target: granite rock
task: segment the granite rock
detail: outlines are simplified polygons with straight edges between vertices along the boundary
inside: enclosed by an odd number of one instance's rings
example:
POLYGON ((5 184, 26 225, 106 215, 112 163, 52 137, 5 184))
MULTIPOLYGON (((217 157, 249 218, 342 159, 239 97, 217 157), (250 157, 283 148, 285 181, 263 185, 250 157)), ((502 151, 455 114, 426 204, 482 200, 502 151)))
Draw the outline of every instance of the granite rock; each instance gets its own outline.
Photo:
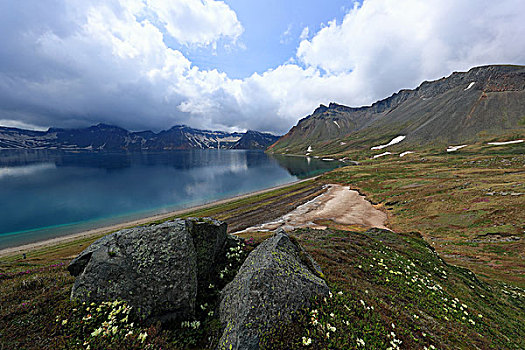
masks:
POLYGON ((220 317, 224 330, 218 346, 219 349, 258 349, 261 336, 273 326, 292 320, 293 314, 298 310, 308 305, 314 296, 324 296, 329 293, 329 289, 322 277, 322 273, 319 267, 311 257, 293 240, 283 231, 279 231, 276 235, 260 244, 247 258, 232 282, 227 285, 221 292, 220 317))
POLYGON ((119 231, 102 238, 92 244, 70 263, 68 269, 72 275, 77 277, 70 297, 79 301, 94 302, 117 300, 125 300, 140 318, 147 321, 188 320, 195 316, 195 305, 200 286, 208 285, 216 276, 218 266, 217 261, 224 259, 227 236, 225 223, 210 219, 177 219, 163 224, 131 228, 119 231))

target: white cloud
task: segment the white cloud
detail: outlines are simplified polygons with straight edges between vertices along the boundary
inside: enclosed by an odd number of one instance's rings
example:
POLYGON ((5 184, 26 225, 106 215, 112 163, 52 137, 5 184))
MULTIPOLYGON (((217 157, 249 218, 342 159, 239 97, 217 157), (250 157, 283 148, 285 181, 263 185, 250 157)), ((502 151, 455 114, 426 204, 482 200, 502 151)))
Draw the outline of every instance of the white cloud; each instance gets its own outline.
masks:
POLYGON ((291 39, 292 29, 293 28, 292 24, 289 24, 286 30, 281 34, 280 39, 280 43, 283 44, 288 44, 291 42, 292 38, 291 39))
POLYGON ((303 29, 300 35, 300 40, 306 40, 309 36, 309 28, 308 26, 304 28, 303 29))
MULTIPOLYGON (((515 40, 525 34, 525 25, 521 19, 525 13, 524 5, 516 0, 509 0, 497 3, 486 1, 462 1, 448 0, 422 2, 415 0, 401 0, 394 3, 388 0, 367 0, 361 7, 356 6, 348 12, 341 24, 331 21, 309 40, 303 40, 297 51, 297 58, 303 63, 303 67, 293 64, 284 64, 261 75, 257 74, 236 83, 235 98, 228 101, 229 108, 234 108, 242 117, 221 120, 221 124, 236 123, 241 127, 285 131, 301 117, 311 113, 320 103, 336 102, 354 106, 370 104, 403 88, 413 88, 423 81, 445 76, 456 70, 466 70, 474 66, 492 63, 525 63, 525 42, 515 40)), ((201 114, 211 114, 217 106, 213 107, 201 114)), ((208 100, 219 101, 218 97, 208 96, 208 100)), ((195 102, 194 106, 206 104, 195 102)))
POLYGON ((312 112, 319 103, 335 102, 352 105, 369 104, 402 88, 415 87, 422 81, 447 75, 455 70, 465 70, 473 66, 491 63, 525 63, 525 4, 520 0, 487 1, 483 0, 397 0, 365 0, 362 6, 352 8, 340 23, 331 21, 315 34, 304 28, 295 58, 273 69, 241 79, 232 79, 218 70, 201 70, 181 53, 165 44, 173 36, 180 44, 206 46, 226 41, 235 43, 243 29, 234 12, 224 2, 207 0, 179 0, 168 2, 153 0, 50 0, 46 1, 26 0, 22 2, 0 2, 0 124, 65 127, 91 124, 103 121, 134 129, 164 129, 176 124, 187 124, 194 127, 229 129, 257 129, 263 131, 285 132, 300 118, 312 112))
POLYGON ((241 35, 244 29, 240 22, 238 21, 236 13, 226 4, 222 1, 208 0, 145 0, 147 5, 146 10, 153 11, 159 19, 165 26, 167 31, 170 35, 181 43, 188 44, 209 45, 224 37, 230 37, 234 42, 241 35))

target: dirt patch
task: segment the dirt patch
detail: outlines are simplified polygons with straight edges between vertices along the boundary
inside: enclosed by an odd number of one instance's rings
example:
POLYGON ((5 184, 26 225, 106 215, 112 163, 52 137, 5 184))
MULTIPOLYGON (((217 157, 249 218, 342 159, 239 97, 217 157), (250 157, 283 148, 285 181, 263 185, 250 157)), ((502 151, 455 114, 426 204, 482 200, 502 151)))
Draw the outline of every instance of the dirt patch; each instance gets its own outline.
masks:
POLYGON ((231 211, 222 212, 215 217, 228 223, 228 232, 234 232, 245 229, 251 226, 274 220, 292 211, 317 197, 326 191, 322 185, 314 185, 309 187, 300 189, 296 191, 275 196, 263 201, 255 203, 249 206, 244 206, 231 211))
POLYGON ((299 206, 294 210, 273 221, 251 227, 236 233, 242 233, 258 231, 272 231, 282 227, 285 230, 290 231, 296 228, 304 228, 325 229, 328 227, 322 224, 323 221, 330 221, 342 225, 358 225, 366 227, 373 227, 387 229, 385 225, 387 218, 387 214, 377 209, 356 191, 350 190, 349 186, 333 185, 327 185, 327 191, 321 195, 304 204, 299 206))

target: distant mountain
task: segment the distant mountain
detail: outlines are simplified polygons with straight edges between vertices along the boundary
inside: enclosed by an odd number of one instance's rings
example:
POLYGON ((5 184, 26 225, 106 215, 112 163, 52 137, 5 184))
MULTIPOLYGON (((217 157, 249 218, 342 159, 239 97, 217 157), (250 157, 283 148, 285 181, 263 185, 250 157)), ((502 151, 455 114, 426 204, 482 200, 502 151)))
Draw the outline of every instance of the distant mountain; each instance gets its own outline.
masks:
POLYGON ((235 149, 266 149, 270 145, 276 142, 280 137, 267 133, 263 133, 251 130, 249 130, 230 148, 235 149))
POLYGON ((366 107, 353 108, 332 103, 327 107, 322 105, 311 115, 303 119, 276 143, 269 148, 269 152, 302 154, 309 153, 337 153, 352 149, 369 149, 374 146, 386 144, 398 136, 407 136, 404 140, 394 147, 402 148, 408 145, 430 145, 453 144, 475 141, 481 137, 485 138, 512 133, 523 136, 525 129, 525 66, 493 65, 473 68, 467 72, 455 72, 448 77, 429 82, 424 82, 414 90, 402 90, 385 99, 366 107))
POLYGON ((99 124, 88 128, 70 129, 51 128, 47 131, 33 131, 14 128, 0 127, 0 149, 51 149, 74 150, 121 150, 134 151, 151 150, 155 151, 166 150, 201 149, 265 149, 280 137, 251 130, 245 133, 231 133, 196 129, 181 125, 156 133, 151 131, 131 132, 120 127, 104 124, 99 124))

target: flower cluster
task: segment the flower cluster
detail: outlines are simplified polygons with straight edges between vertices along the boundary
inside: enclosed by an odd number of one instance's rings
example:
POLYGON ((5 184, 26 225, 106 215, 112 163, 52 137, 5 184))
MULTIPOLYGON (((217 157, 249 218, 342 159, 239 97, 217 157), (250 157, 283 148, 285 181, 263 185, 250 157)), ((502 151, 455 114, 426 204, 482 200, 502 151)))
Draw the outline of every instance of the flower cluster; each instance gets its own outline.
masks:
POLYGON ((312 341, 311 338, 307 337, 302 337, 302 343, 304 346, 308 346, 311 345, 312 341))
POLYGON ((190 328, 195 330, 199 328, 201 326, 201 322, 197 320, 193 321, 185 321, 181 323, 181 327, 184 328, 190 328))
MULTIPOLYGON (((119 332, 124 332, 128 336, 133 334, 133 323, 129 323, 129 313, 132 307, 128 307, 123 301, 116 301, 112 302, 103 302, 97 307, 95 303, 91 303, 89 307, 86 308, 86 312, 91 312, 101 314, 107 314, 107 319, 96 329, 90 335, 94 337, 101 335, 109 336, 111 335, 115 335, 119 332)), ((83 321, 89 321, 94 318, 91 313, 83 318, 83 321)))
POLYGON ((56 322, 63 328, 69 328, 69 334, 75 327, 79 327, 83 336, 83 344, 88 350, 92 346, 110 343, 114 342, 121 343, 126 341, 130 344, 137 343, 143 344, 148 337, 148 333, 135 326, 135 323, 130 318, 130 314, 132 307, 128 306, 126 302, 117 300, 112 302, 108 301, 98 304, 93 302, 88 304, 84 302, 77 308, 73 309, 73 313, 71 319, 64 319, 56 318, 56 322))
MULTIPOLYGON (((452 298, 446 293, 441 285, 436 282, 436 278, 447 279, 447 272, 443 266, 432 260, 427 262, 426 268, 433 273, 427 272, 425 273, 423 268, 419 269, 415 269, 416 265, 410 259, 405 257, 394 251, 387 249, 380 249, 374 252, 368 251, 374 255, 370 261, 375 264, 369 264, 370 268, 365 264, 365 268, 359 267, 371 274, 378 282, 387 283, 400 290, 404 290, 419 297, 415 301, 422 303, 423 307, 427 308, 430 302, 433 306, 433 312, 434 316, 449 322, 453 318, 461 322, 472 326, 476 326, 476 322, 467 309, 467 305, 460 302, 458 298, 452 298), (388 257, 388 264, 385 262, 388 257)), ((416 320, 420 318, 418 315, 414 314, 412 319, 416 320)))
MULTIPOLYGON (((396 335, 394 331, 391 331, 389 335, 388 336, 391 340, 390 339, 390 344, 391 346, 386 349, 388 350, 396 350, 400 349, 400 344, 401 346, 402 341, 396 337, 396 335)), ((393 323, 392 326, 394 326, 393 323)))
POLYGON ((234 247, 230 247, 226 254, 227 261, 228 261, 227 265, 219 273, 219 278, 222 280, 226 280, 231 277, 235 274, 238 268, 244 260, 246 253, 243 248, 245 244, 241 243, 234 247))
POLYGON ((232 260, 239 262, 242 258, 242 253, 243 249, 242 249, 241 245, 237 245, 239 246, 229 248, 229 250, 226 254, 227 259, 231 261, 232 260))

